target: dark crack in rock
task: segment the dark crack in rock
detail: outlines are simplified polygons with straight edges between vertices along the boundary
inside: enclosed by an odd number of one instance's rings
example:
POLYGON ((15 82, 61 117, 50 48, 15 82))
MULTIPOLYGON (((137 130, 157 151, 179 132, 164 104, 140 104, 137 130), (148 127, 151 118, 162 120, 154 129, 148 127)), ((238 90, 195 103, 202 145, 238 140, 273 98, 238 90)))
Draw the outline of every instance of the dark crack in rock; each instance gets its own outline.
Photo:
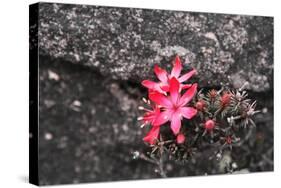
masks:
POLYGON ((180 55, 183 61, 188 57, 191 63, 185 63, 185 69, 196 68, 199 73, 197 77, 201 87, 227 85, 238 88, 248 81, 247 89, 258 92, 267 91, 273 89, 273 18, 269 17, 244 16, 220 14, 196 13, 177 11, 172 11, 126 8, 120 8, 93 6, 40 3, 40 16, 39 39, 40 54, 58 58, 62 58, 72 63, 87 67, 113 79, 120 80, 128 80, 139 83, 142 79, 152 77, 152 68, 154 64, 159 64, 167 69, 171 69, 171 62, 176 54, 180 55))

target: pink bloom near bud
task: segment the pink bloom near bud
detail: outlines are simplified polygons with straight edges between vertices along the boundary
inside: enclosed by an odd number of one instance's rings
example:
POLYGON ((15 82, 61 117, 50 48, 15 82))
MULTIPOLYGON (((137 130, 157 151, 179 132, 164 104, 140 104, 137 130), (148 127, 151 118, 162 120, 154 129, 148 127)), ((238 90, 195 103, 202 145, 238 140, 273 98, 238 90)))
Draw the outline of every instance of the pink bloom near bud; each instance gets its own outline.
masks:
POLYGON ((144 125, 150 124, 152 126, 151 129, 143 139, 146 143, 155 144, 155 142, 158 138, 160 133, 160 126, 170 121, 170 127, 174 134, 177 135, 177 142, 182 144, 185 140, 185 136, 183 134, 179 134, 181 127, 181 122, 183 118, 190 119, 194 117, 197 113, 197 109, 187 106, 189 102, 193 99, 197 91, 197 84, 188 84, 184 83, 193 76, 197 72, 194 69, 182 75, 181 76, 182 66, 179 56, 176 56, 175 61, 174 59, 173 67, 170 74, 166 73, 168 72, 157 65, 156 64, 154 68, 154 72, 157 77, 159 81, 157 82, 152 81, 148 80, 143 80, 142 85, 148 89, 149 93, 149 98, 152 103, 150 105, 150 109, 142 107, 142 110, 146 111, 144 115, 138 119, 143 121, 144 125))
POLYGON ((176 139, 178 144, 183 144, 185 141, 185 136, 182 134, 178 134, 176 139))

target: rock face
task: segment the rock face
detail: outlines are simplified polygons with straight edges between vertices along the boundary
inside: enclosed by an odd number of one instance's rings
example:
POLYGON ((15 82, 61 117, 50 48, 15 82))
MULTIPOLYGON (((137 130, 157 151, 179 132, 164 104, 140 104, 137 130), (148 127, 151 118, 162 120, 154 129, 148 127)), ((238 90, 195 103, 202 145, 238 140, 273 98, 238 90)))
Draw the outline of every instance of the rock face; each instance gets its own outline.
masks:
POLYGON ((139 83, 142 79, 153 76, 152 70, 153 64, 158 64, 167 69, 171 69, 171 62, 176 54, 180 55, 184 62, 188 57, 190 63, 185 63, 186 70, 193 66, 199 73, 197 78, 201 87, 206 87, 226 85, 237 88, 243 85, 246 81, 249 82, 247 89, 258 92, 267 91, 273 89, 273 18, 268 17, 245 16, 218 14, 196 13, 177 11, 171 11, 127 8, 119 8, 92 6, 40 3, 39 42, 40 54, 63 59, 75 64, 88 67, 99 72, 103 75, 118 80, 128 80, 139 83))
MULTIPOLYGON (((139 115, 138 106, 142 105, 141 98, 147 94, 140 82, 145 78, 155 78, 152 71, 153 65, 158 64, 165 69, 171 69, 171 62, 176 54, 180 55, 186 71, 192 67, 198 69, 198 75, 194 80, 199 83, 200 87, 220 87, 224 85, 234 87, 241 87, 247 80, 250 97, 258 101, 258 107, 262 112, 255 117, 256 131, 242 146, 233 148, 231 155, 224 156, 236 164, 241 172, 271 171, 273 167, 273 19, 268 17, 242 16, 141 9, 132 9, 75 5, 40 3, 39 8, 39 108, 39 176, 41 185, 87 182, 141 179, 160 177, 155 172, 155 165, 142 160, 133 160, 131 153, 137 150, 145 153, 149 147, 143 143, 142 138, 147 131, 139 127, 141 123, 136 121, 139 115)), ((164 165, 169 177, 175 177, 225 173, 223 165, 219 166, 216 160, 210 161, 202 152, 198 154, 183 167, 171 161, 164 165)), ((35 32, 33 25, 30 30, 35 32)))
MULTIPOLYGON (((144 145, 141 138, 143 130, 137 126, 137 121, 138 113, 137 106, 139 101, 132 97, 141 95, 131 90, 134 94, 130 96, 115 82, 110 82, 97 73, 93 73, 82 67, 72 65, 67 62, 57 61, 53 61, 45 57, 40 57, 40 90, 39 110, 40 114, 39 145, 39 170, 40 184, 44 185, 49 184, 56 184, 73 183, 97 181, 110 181, 124 179, 154 178, 158 176, 149 174, 141 173, 144 168, 152 168, 152 165, 139 161, 132 160, 131 153, 144 145)), ((127 90, 131 86, 126 86, 127 90)))

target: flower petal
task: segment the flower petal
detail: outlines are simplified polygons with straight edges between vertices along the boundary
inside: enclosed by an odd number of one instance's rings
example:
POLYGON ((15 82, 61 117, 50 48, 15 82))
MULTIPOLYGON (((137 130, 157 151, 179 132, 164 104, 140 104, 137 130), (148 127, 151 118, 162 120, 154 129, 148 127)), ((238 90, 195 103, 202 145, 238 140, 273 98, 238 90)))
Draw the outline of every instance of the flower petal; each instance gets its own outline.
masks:
POLYGON ((197 114, 197 110, 195 108, 189 107, 184 107, 180 108, 180 111, 183 117, 187 118, 185 119, 190 119, 196 115, 197 114))
POLYGON ((157 65, 154 66, 154 71, 159 80, 164 83, 167 83, 167 74, 166 70, 165 70, 161 68, 157 65))
POLYGON ((172 103, 174 104, 178 104, 177 103, 179 96, 179 91, 180 85, 178 81, 174 76, 170 81, 170 87, 169 89, 172 103))
POLYGON ((155 143, 155 142, 158 137, 160 131, 160 127, 158 126, 153 126, 152 128, 148 133, 143 139, 143 141, 150 143, 151 145, 155 143))
POLYGON ((149 99, 154 102, 158 105, 168 108, 171 108, 172 107, 172 103, 171 102, 167 97, 160 93, 156 91, 150 91, 149 94, 149 99))
POLYGON ((154 122, 153 126, 154 124, 154 126, 158 126, 163 124, 170 120, 172 114, 171 114, 170 110, 166 110, 166 111, 161 112, 158 116, 154 122))
POLYGON ((175 113, 172 115, 171 122, 171 128, 174 134, 177 135, 179 133, 181 126, 181 114, 179 113, 175 113))
POLYGON ((160 84, 160 87, 163 91, 168 92, 170 87, 167 83, 166 85, 160 84))
POLYGON ((179 104, 180 106, 184 106, 185 105, 193 98, 197 91, 197 84, 193 84, 183 95, 180 99, 179 104))
POLYGON ((179 57, 178 54, 175 58, 175 60, 173 68, 171 72, 171 77, 175 77, 178 78, 181 72, 182 68, 181 62, 179 57))
POLYGON ((145 87, 149 89, 154 91, 158 91, 160 93, 166 93, 160 88, 160 84, 149 80, 143 80, 141 84, 145 87))
POLYGON ((181 84, 180 87, 182 89, 187 89, 191 87, 193 85, 191 84, 181 84))
POLYGON ((178 79, 180 83, 184 82, 191 78, 193 75, 197 73, 198 72, 194 69, 189 72, 185 74, 178 79))
POLYGON ((153 89, 157 86, 155 85, 158 85, 158 83, 148 80, 143 80, 141 83, 143 86, 149 89, 155 90, 153 89))

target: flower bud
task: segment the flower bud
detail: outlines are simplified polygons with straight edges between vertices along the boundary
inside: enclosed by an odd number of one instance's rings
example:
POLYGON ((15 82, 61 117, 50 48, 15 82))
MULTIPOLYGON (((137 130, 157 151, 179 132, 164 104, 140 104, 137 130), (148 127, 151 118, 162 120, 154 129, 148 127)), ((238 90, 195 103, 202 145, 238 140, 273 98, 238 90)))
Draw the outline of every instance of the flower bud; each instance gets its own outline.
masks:
POLYGON ((203 110, 205 106, 205 102, 203 100, 199 100, 195 105, 196 109, 200 111, 204 111, 203 110))
POLYGON ((222 107, 227 107, 225 106, 229 105, 231 98, 231 94, 227 92, 225 92, 222 96, 220 100, 221 106, 222 107))
POLYGON ((229 136, 227 136, 226 141, 227 144, 231 144, 232 142, 232 138, 229 136))
POLYGON ((178 133, 176 140, 178 144, 183 144, 185 141, 185 136, 184 135, 180 133, 179 135, 178 133))
POLYGON ((217 91, 213 89, 209 92, 210 99, 211 98, 212 99, 216 98, 217 94, 217 91))
POLYGON ((205 129, 208 131, 212 131, 213 130, 215 126, 215 122, 212 120, 207 120, 204 125, 205 129))

